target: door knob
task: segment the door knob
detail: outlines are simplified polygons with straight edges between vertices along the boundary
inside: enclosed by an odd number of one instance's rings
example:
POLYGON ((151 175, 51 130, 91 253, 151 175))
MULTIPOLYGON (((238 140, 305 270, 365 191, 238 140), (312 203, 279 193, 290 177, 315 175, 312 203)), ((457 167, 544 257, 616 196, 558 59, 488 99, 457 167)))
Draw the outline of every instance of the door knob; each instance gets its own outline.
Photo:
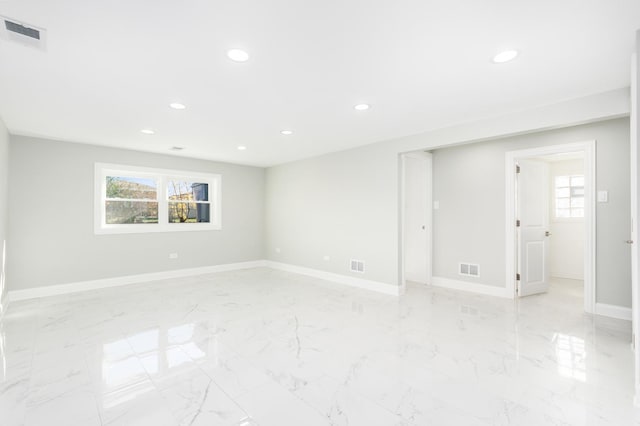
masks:
POLYGON ((629 244, 633 244, 633 240, 626 240, 626 243, 629 244))

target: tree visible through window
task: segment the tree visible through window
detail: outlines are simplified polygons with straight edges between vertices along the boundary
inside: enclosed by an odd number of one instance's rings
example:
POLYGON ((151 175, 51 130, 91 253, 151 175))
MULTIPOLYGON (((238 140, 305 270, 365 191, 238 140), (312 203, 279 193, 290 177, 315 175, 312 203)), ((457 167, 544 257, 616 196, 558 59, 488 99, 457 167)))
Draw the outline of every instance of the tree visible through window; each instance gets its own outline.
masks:
POLYGON ((208 192, 208 184, 201 182, 193 182, 175 179, 170 179, 168 185, 169 219, 169 223, 201 223, 210 221, 210 208, 208 192))
POLYGON ((96 163, 96 198, 95 233, 156 232, 217 229, 221 228, 221 208, 220 204, 221 182, 221 175, 213 174, 104 164, 96 163))
POLYGON ((554 181, 555 187, 555 218, 580 218, 584 217, 584 175, 573 175, 571 176, 556 176, 554 181))

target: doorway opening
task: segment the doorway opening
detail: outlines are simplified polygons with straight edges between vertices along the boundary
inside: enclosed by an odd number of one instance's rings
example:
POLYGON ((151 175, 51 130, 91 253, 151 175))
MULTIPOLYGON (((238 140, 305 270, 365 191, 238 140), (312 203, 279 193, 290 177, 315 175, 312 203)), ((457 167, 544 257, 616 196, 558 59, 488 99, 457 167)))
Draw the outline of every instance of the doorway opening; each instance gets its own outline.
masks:
POLYGON ((400 263, 399 268, 400 274, 399 281, 404 292, 407 280, 421 284, 431 284, 432 271, 432 156, 429 152, 422 152, 400 154, 400 210, 399 214, 400 218, 400 263))
POLYGON ((592 314, 595 310, 595 141, 551 146, 507 152, 506 157, 506 211, 507 285, 515 298, 546 292, 551 285, 568 294, 581 291, 584 298, 584 310, 592 314))

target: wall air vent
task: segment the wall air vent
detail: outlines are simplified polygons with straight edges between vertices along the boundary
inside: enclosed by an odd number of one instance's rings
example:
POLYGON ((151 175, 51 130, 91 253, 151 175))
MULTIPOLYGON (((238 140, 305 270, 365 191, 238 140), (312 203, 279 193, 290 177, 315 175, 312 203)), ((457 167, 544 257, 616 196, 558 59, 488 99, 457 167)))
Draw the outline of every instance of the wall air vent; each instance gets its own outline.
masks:
POLYGON ((477 277, 479 277, 479 269, 480 269, 478 264, 464 263, 460 262, 462 263, 459 263, 459 275, 477 277))
POLYGON ((0 38, 9 41, 13 41, 26 46, 34 47, 41 50, 45 50, 45 40, 46 30, 9 18, 0 16, 0 20, 2 21, 2 26, 0 29, 0 38))
POLYGON ((352 259, 350 261, 350 270, 351 272, 364 273, 365 270, 364 261, 352 259))

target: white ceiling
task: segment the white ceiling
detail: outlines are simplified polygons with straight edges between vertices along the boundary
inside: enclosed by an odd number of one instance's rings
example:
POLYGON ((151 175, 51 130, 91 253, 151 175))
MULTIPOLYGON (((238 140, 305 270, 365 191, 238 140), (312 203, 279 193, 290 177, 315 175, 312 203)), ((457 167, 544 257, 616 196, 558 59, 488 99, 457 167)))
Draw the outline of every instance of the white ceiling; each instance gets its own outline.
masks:
POLYGON ((304 0, 161 1, 0 0, 0 14, 47 30, 47 52, 0 39, 0 114, 11 133, 164 153, 172 146, 186 147, 179 155, 267 166, 524 109, 628 86, 630 61, 636 30, 640 28, 640 0, 394 0, 304 0), (516 48, 522 53, 513 63, 493 64, 490 57, 506 48, 516 48), (251 56, 247 63, 234 63, 225 56, 229 48, 244 48, 251 56), (167 105, 175 100, 188 105, 185 111, 174 111, 167 105), (363 101, 373 106, 363 113, 352 108, 363 101), (142 128, 154 128, 154 136, 140 134, 142 128), (280 135, 281 129, 293 129, 293 136, 280 135), (237 145, 247 145, 246 151, 237 151, 237 145))

